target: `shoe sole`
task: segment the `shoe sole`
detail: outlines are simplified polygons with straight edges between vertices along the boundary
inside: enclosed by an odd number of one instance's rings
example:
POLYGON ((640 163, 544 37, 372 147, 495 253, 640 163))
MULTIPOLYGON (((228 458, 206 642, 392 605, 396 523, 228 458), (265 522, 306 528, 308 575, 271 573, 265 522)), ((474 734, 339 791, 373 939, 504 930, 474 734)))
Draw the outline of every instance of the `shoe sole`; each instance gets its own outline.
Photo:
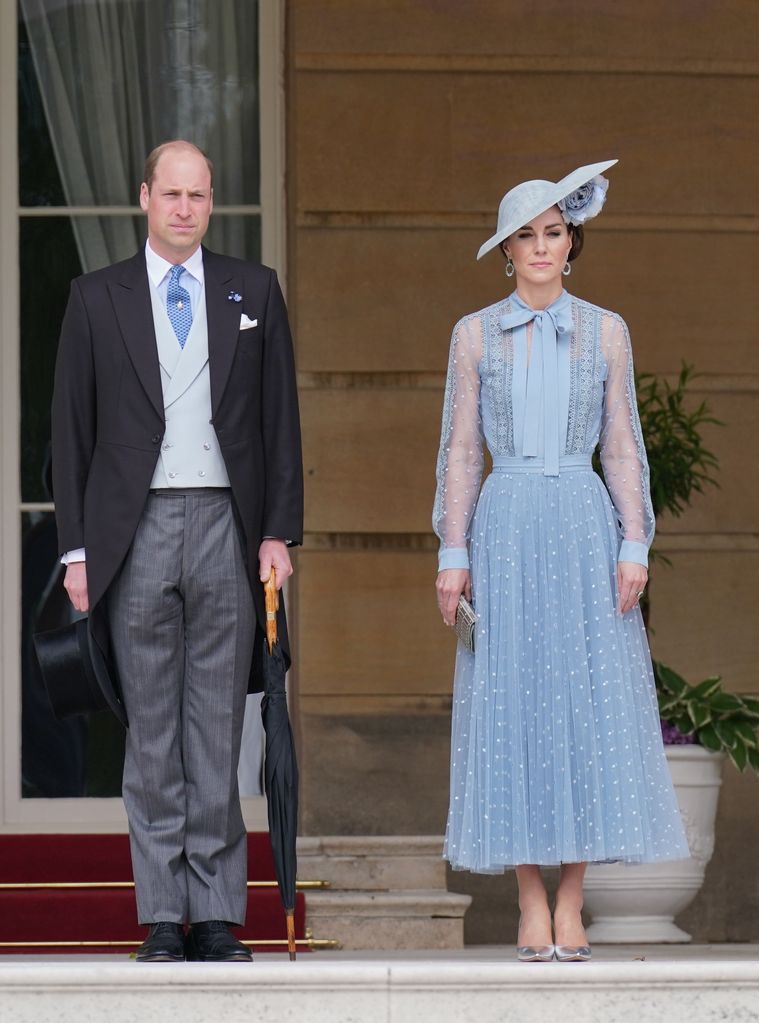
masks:
POLYGON ((252 956, 236 955, 229 956, 221 956, 217 957, 205 956, 188 956, 186 961, 191 962, 234 962, 247 963, 252 962, 252 956))
POLYGON ((157 955, 151 956, 135 956, 137 962, 144 962, 148 963, 155 962, 185 962, 185 956, 157 955))

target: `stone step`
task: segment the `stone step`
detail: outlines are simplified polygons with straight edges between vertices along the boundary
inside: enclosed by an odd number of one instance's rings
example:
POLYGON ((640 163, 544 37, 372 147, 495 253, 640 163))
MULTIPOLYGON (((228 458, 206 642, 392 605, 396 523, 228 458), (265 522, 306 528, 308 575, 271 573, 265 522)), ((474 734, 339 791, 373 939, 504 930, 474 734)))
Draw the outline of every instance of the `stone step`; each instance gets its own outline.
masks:
POLYGON ((441 856, 443 843, 441 836, 321 836, 298 839, 298 871, 300 878, 327 880, 331 887, 323 891, 309 891, 306 902, 306 927, 316 936, 336 940, 343 949, 355 950, 434 949, 461 949, 464 941, 464 915, 471 902, 471 896, 447 892, 445 864, 441 856))
POLYGON ((298 838, 298 877, 330 881, 332 888, 355 890, 446 889, 446 868, 442 855, 443 839, 439 836, 321 836, 298 838))
POLYGON ((326 935, 339 941, 341 948, 356 950, 433 949, 462 949, 464 916, 471 902, 471 896, 437 890, 405 890, 396 891, 376 891, 352 892, 328 890, 311 892, 307 897, 307 926, 316 936, 326 935))
POLYGON ((597 962, 532 966, 510 962, 477 961, 477 957, 400 960, 378 956, 360 961, 338 961, 329 953, 300 957, 295 964, 263 956, 251 965, 203 963, 146 965, 124 962, 10 963, 0 963, 0 1019, 19 1023, 79 1023, 104 1019, 111 1023, 175 1019, 195 1023, 218 1019, 228 1023, 269 1023, 273 1020, 307 1020, 319 1023, 435 1023, 450 1021, 542 1023, 553 1020, 612 1020, 616 1023, 715 1023, 727 1020, 756 1020, 759 1001, 759 962, 715 960, 714 949, 706 948, 699 959, 672 961, 597 962))

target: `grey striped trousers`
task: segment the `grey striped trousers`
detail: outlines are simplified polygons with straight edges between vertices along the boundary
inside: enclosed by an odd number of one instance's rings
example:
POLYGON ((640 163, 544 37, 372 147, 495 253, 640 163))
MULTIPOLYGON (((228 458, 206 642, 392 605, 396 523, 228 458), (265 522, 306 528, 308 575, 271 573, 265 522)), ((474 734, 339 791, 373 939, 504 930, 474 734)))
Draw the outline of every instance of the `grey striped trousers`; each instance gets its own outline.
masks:
POLYGON ((107 598, 114 655, 129 721, 122 790, 128 817, 139 921, 144 924, 157 921, 192 922, 214 919, 243 923, 246 905, 247 846, 237 784, 237 770, 254 626, 252 599, 229 490, 150 494, 127 559, 107 598))

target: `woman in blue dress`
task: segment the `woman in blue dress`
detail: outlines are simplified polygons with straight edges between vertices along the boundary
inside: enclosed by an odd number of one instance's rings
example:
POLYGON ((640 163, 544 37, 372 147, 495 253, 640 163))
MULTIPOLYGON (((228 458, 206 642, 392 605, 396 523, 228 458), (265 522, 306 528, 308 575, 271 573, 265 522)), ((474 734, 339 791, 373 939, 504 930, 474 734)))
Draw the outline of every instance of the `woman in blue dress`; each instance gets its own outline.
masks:
POLYGON ((587 862, 650 862, 689 855, 662 743, 649 650, 638 603, 647 581, 647 555, 654 531, 647 462, 635 398, 632 355, 627 327, 618 315, 570 295, 562 285, 583 245, 583 223, 601 211, 609 181, 601 175, 615 160, 576 169, 560 182, 528 181, 513 188, 500 203, 497 231, 481 248, 477 258, 500 246, 517 288, 504 300, 463 318, 453 330, 438 461, 434 527, 441 541, 437 595, 444 622, 453 626, 460 594, 472 599, 477 617, 474 652, 457 647, 454 687, 450 799, 444 854, 454 868, 489 874, 516 868, 521 916, 516 954, 524 961, 589 959, 590 953, 581 917, 583 880, 587 862), (539 867, 560 866, 553 914, 539 867), (484 440, 492 458, 492 471, 482 484, 484 440), (598 444, 606 486, 590 465, 598 444))

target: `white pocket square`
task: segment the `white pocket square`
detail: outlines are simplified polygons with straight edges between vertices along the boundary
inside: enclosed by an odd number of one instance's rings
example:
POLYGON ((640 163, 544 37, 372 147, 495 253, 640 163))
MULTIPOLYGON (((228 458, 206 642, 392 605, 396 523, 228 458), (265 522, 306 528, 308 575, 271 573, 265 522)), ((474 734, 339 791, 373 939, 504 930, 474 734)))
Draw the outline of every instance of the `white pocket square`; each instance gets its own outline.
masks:
POLYGON ((256 327, 258 322, 257 319, 250 319, 247 315, 243 313, 240 320, 240 331, 256 327))

